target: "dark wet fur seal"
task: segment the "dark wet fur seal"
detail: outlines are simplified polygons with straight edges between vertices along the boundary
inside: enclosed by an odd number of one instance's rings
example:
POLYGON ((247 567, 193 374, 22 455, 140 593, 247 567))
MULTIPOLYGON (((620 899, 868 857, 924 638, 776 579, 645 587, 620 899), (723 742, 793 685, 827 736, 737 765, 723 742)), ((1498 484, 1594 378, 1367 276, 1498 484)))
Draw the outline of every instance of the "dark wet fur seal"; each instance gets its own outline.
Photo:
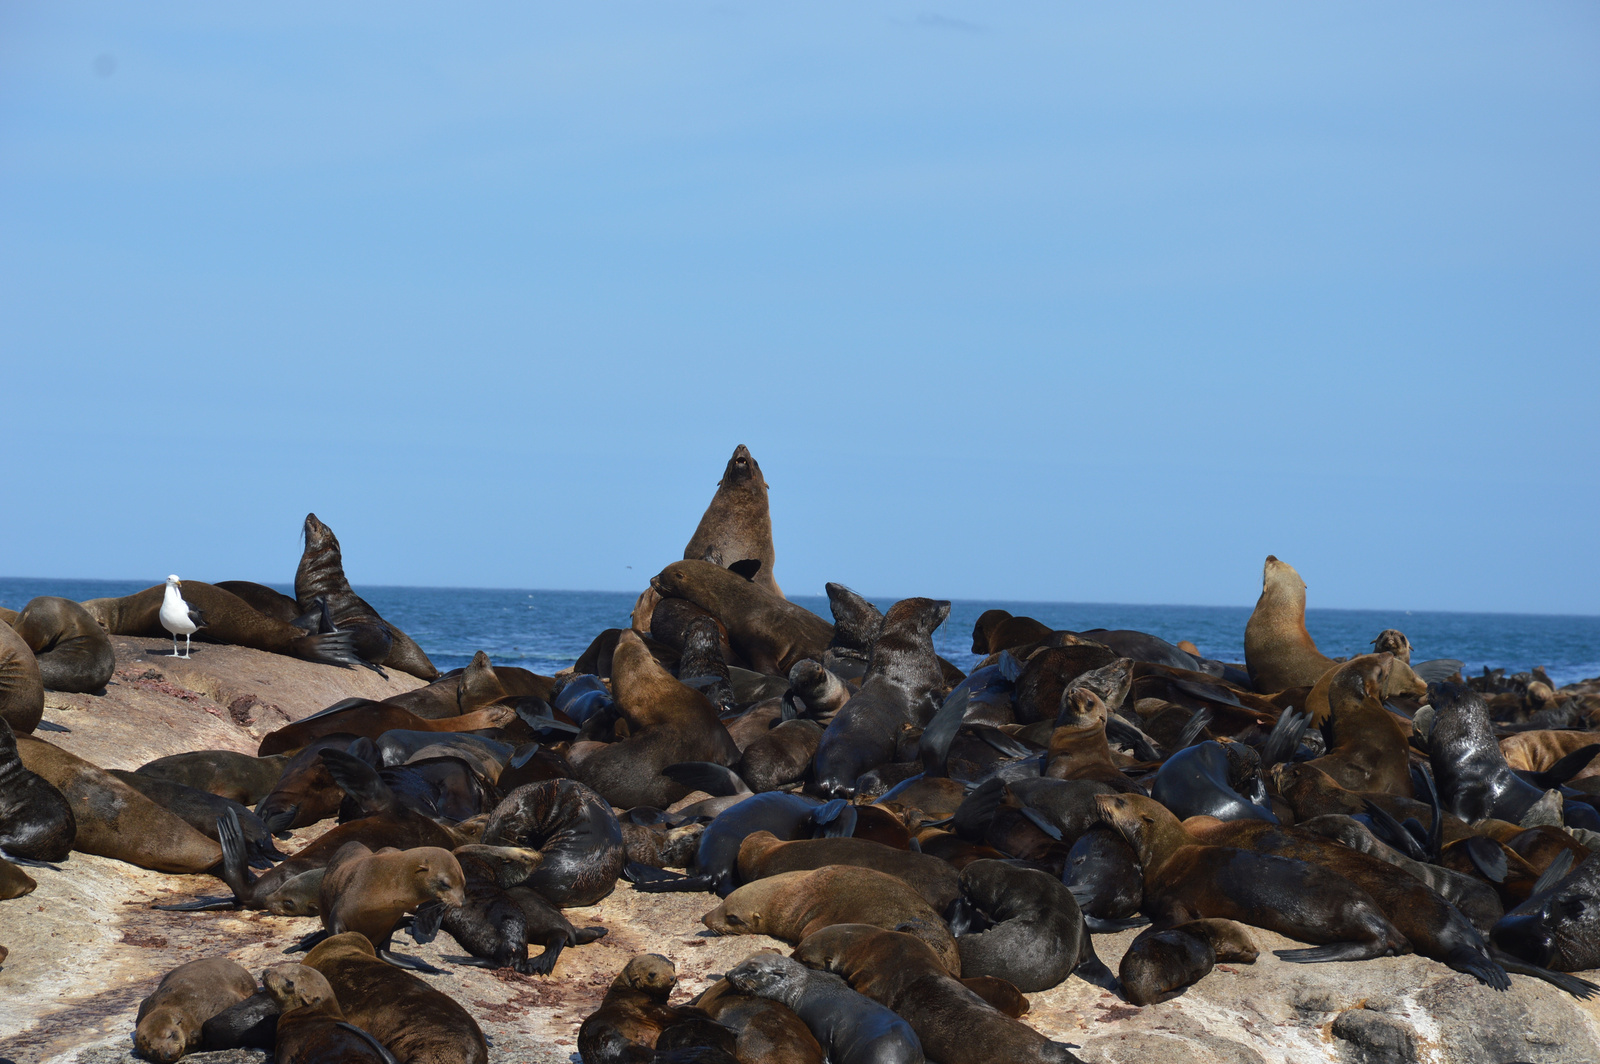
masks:
POLYGON ((740 880, 746 883, 786 872, 812 870, 832 865, 849 865, 881 871, 902 880, 922 895, 935 910, 941 913, 961 894, 959 872, 946 862, 924 854, 898 849, 864 839, 851 837, 781 841, 770 832, 758 831, 745 838, 739 849, 738 869, 740 880))
POLYGON ((270 793, 280 778, 288 761, 286 756, 256 757, 227 750, 204 750, 166 756, 149 762, 135 770, 139 774, 180 784, 252 807, 270 793))
POLYGON ((795 961, 843 977, 851 988, 895 1012, 910 1024, 927 1054, 944 1064, 987 1064, 992 1061, 1068 1063, 1078 1060, 1063 1043, 1055 1042, 994 1008, 961 981, 949 976, 926 943, 912 936, 867 925, 844 924, 827 927, 806 938, 793 953, 795 961))
POLYGON ((1054 720, 1060 712, 1063 694, 1074 680, 1087 673, 1109 666, 1119 659, 1113 651, 1096 644, 1079 644, 1042 649, 1028 659, 1016 681, 1015 718, 1018 723, 1027 724, 1054 720))
POLYGON ((1196 744, 1179 751, 1166 760, 1156 775, 1151 788, 1151 796, 1169 809, 1181 820, 1202 814, 1223 820, 1256 819, 1275 824, 1280 820, 1267 805, 1267 795, 1258 754, 1244 744, 1212 740, 1196 744))
POLYGON ((1272 692, 1313 685, 1335 663, 1319 651, 1305 627, 1306 585, 1294 568, 1269 555, 1264 563, 1262 592, 1247 623, 1245 635, 1245 654, 1248 673, 1258 692, 1272 692))
POLYGON ((116 660, 107 633, 79 603, 64 598, 41 596, 30 601, 10 624, 35 653, 44 687, 49 690, 68 692, 96 692, 102 690, 115 672, 116 660))
POLYGON ((332 531, 312 513, 307 515, 303 528, 305 547, 295 578, 295 597, 302 611, 311 609, 314 600, 323 599, 338 629, 351 633, 357 651, 365 661, 398 670, 428 681, 436 679, 440 674, 419 646, 403 632, 380 616, 373 607, 354 593, 344 573, 340 545, 332 531))
MULTIPOLYGON (((237 596, 221 588, 197 581, 184 581, 182 591, 185 603, 204 614, 206 626, 195 633, 196 640, 240 646, 326 664, 349 666, 357 664, 349 633, 339 632, 311 635, 300 628, 260 613, 237 596)), ((85 601, 82 605, 111 635, 165 637, 169 634, 161 624, 159 614, 165 594, 165 583, 121 598, 104 598, 85 601)))
POLYGON ((1243 927, 1229 920, 1197 920, 1164 930, 1148 929, 1135 938, 1120 962, 1119 977, 1124 996, 1131 1004, 1141 1006, 1167 1000, 1210 973, 1219 961, 1252 963, 1258 954, 1243 927))
POLYGON ((166 974, 154 992, 141 1002, 136 1017, 135 1045, 142 1056, 159 1064, 168 1064, 199 1048, 203 1023, 225 1009, 250 997, 256 991, 256 980, 237 962, 225 958, 215 957, 193 961, 179 966, 166 974))
POLYGON ((894 759, 898 739, 905 727, 923 727, 941 706, 946 687, 931 636, 949 615, 950 602, 913 597, 896 603, 886 615, 873 646, 871 662, 859 692, 841 708, 825 732, 815 756, 813 788, 830 799, 853 795, 857 779, 869 769, 894 759))
POLYGON ((910 1024, 886 1007, 851 989, 844 979, 829 972, 811 970, 792 959, 766 953, 748 959, 725 973, 729 983, 742 993, 769 998, 788 1006, 808 1027, 833 1064, 921 1064, 925 1059, 921 1044, 910 1024))
POLYGON ((784 840, 812 837, 814 816, 823 803, 812 797, 784 792, 768 792, 746 798, 717 815, 702 833, 696 855, 696 875, 685 879, 637 883, 636 889, 646 892, 667 892, 687 890, 708 890, 725 897, 738 885, 737 866, 738 853, 744 839, 755 832, 767 831, 784 840))
POLYGON ((798 719, 780 722, 743 749, 739 761, 733 766, 736 773, 756 792, 770 791, 801 781, 806 775, 824 732, 824 727, 815 721, 798 719))
POLYGON ((963 902, 980 912, 992 926, 982 932, 960 936, 956 941, 961 955, 962 976, 995 976, 1009 981, 1026 994, 1052 988, 1075 972, 1088 981, 1113 990, 1115 979, 1096 955, 1078 906, 1067 886, 1048 874, 1001 861, 981 860, 965 865, 960 874, 963 902))
POLYGON ((685 633, 685 640, 675 670, 677 677, 699 690, 721 711, 732 710, 736 705, 729 666, 721 648, 720 627, 712 616, 706 615, 697 620, 685 633))
POLYGON ((339 813, 345 792, 321 756, 323 750, 334 750, 369 761, 377 755, 371 740, 341 733, 316 739, 292 755, 273 755, 282 765, 280 776, 256 805, 256 813, 274 832, 309 826, 339 813))
POLYGON ((263 820, 250 809, 238 803, 181 784, 159 779, 136 772, 110 770, 110 775, 128 785, 209 838, 218 839, 217 819, 232 811, 243 831, 248 851, 256 857, 270 861, 283 858, 263 820))
POLYGON ((350 933, 330 937, 311 950, 302 963, 320 972, 334 989, 346 1020, 376 1038, 400 1061, 421 1064, 487 1064, 487 1049, 483 1034, 471 1016, 456 1001, 417 978, 377 958, 369 942, 360 934, 350 933))
POLYGON ((758 587, 777 597, 784 597, 772 573, 775 558, 768 501, 768 488, 758 464, 744 444, 736 447, 725 468, 717 490, 683 553, 684 559, 700 560, 738 571, 758 587))
POLYGON ((1468 686, 1450 683, 1430 684, 1430 703, 1435 710, 1429 741, 1430 761, 1442 803, 1447 811, 1471 824, 1489 817, 1518 823, 1546 792, 1520 778, 1511 770, 1495 737, 1484 698, 1468 686))
POLYGON ((809 611, 771 594, 737 574, 706 561, 686 560, 671 564, 650 581, 653 589, 663 597, 687 599, 715 616, 726 628, 731 648, 754 670, 785 677, 797 661, 808 658, 820 661, 833 635, 833 627, 809 611))
POLYGON ((203 1052, 250 1048, 271 1050, 276 1042, 277 1021, 281 1010, 276 1000, 267 991, 259 990, 249 997, 216 1014, 202 1025, 200 1047, 203 1052))
POLYGON ((8 623, 0 622, 0 718, 19 734, 32 733, 42 718, 44 703, 44 688, 37 660, 25 641, 8 623))
POLYGON ((1490 933, 1495 946, 1529 963, 1559 972, 1584 971, 1600 967, 1600 854, 1592 854, 1549 889, 1536 894, 1506 913, 1490 933))
POLYGON ((961 975, 961 959, 955 940, 943 919, 919 893, 901 879, 871 869, 847 866, 829 866, 816 870, 784 873, 741 886, 703 917, 703 923, 716 934, 763 934, 795 944, 821 928, 837 923, 864 923, 908 932, 929 943, 951 974, 961 975))
POLYGON ((582 753, 575 747, 568 753, 579 778, 621 809, 644 805, 664 808, 688 794, 687 788, 661 773, 666 766, 682 762, 710 762, 727 767, 739 759, 740 752, 706 695, 678 681, 650 655, 637 634, 630 631, 620 637, 614 660, 613 693, 634 734, 624 740, 582 753))
POLYGON ((263 971, 264 992, 272 998, 279 1010, 274 1030, 273 1053, 275 1064, 323 1064, 336 1061, 340 1064, 396 1064, 395 1057, 375 1038, 346 1020, 332 987, 320 972, 300 964, 281 964, 263 971))
POLYGON ((206 872, 218 866, 222 855, 219 845, 108 773, 58 747, 31 736, 21 736, 16 739, 22 764, 52 785, 68 802, 77 825, 71 848, 75 850, 116 859, 157 871, 180 874, 206 872))
POLYGON ((18 741, 7 722, 0 720, 0 850, 9 855, 30 860, 57 861, 65 859, 73 847, 77 831, 76 817, 68 800, 55 786, 23 765, 18 748, 18 741))
POLYGON ((483 845, 517 846, 539 851, 542 857, 525 883, 559 908, 591 905, 611 894, 626 862, 626 851, 617 819, 604 799, 579 781, 560 779, 525 785, 508 794, 488 819, 482 838, 483 845))

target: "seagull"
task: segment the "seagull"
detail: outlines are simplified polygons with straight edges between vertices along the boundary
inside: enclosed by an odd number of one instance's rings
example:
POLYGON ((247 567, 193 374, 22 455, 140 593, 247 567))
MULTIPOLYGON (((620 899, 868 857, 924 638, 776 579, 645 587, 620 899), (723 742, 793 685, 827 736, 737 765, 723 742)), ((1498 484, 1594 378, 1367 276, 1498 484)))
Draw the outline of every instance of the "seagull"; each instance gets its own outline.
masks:
POLYGON ((169 575, 166 581, 164 598, 159 617, 161 623, 173 636, 174 649, 171 656, 189 658, 189 640, 193 633, 205 625, 202 611, 192 608, 183 598, 180 591, 181 584, 178 575, 169 575), (179 655, 177 645, 177 637, 180 633, 185 637, 184 653, 179 655))

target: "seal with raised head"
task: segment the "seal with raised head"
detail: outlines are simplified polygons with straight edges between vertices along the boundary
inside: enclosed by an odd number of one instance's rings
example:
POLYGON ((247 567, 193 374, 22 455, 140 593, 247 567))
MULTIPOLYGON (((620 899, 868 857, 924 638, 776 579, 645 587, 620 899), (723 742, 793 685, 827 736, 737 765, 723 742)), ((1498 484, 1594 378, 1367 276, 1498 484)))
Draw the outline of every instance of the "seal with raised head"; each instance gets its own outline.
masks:
POLYGON ((114 673, 116 661, 107 633, 79 603, 64 598, 41 596, 30 601, 10 624, 35 653, 44 687, 49 690, 68 692, 95 692, 103 689, 114 673))
POLYGON ((17 733, 32 733, 42 718, 44 703, 44 687, 37 659, 23 638, 7 623, 0 623, 0 717, 17 733))
POLYGON ((352 931, 365 935, 380 956, 389 959, 389 942, 402 916, 436 900, 452 907, 465 904, 465 876, 451 851, 434 847, 374 852, 360 841, 344 845, 329 862, 319 888, 319 909, 325 933, 330 936, 352 931))
POLYGON ((831 625, 808 610, 773 595, 738 574, 705 561, 686 560, 671 564, 651 579, 651 586, 661 597, 682 598, 694 603, 717 618, 727 630, 730 646, 753 670, 785 677, 798 661, 808 658, 820 661, 834 633, 831 625))
POLYGON ((1308 762, 1348 789, 1384 792, 1411 799, 1415 794, 1411 778, 1409 736, 1396 717, 1384 707, 1383 692, 1394 664, 1394 657, 1386 652, 1358 656, 1327 670, 1308 694, 1306 705, 1313 726, 1321 726, 1328 740, 1327 753, 1308 762))
POLYGON ((347 1021, 375 1037, 403 1064, 487 1064, 487 1046, 480 1027, 459 1003, 417 978, 377 958, 370 942, 361 934, 345 933, 326 939, 310 951, 303 963, 321 973, 332 986, 347 1021))
POLYGON ((741 886, 726 897, 719 906, 704 916, 702 922, 717 935, 763 934, 795 944, 816 931, 835 923, 863 923, 906 931, 929 943, 951 975, 961 975, 961 960, 955 940, 943 919, 913 887, 892 875, 866 868, 847 866, 830 866, 815 870, 784 873, 741 886))
POLYGON ((278 1007, 279 1013, 275 1027, 274 1064, 393 1064, 395 1057, 371 1035, 345 1020, 333 988, 319 971, 299 964, 281 964, 266 969, 261 975, 264 989, 278 1007))
POLYGON ((1269 554, 1264 563, 1262 592, 1247 623, 1245 635, 1245 653, 1247 670, 1257 690, 1267 693, 1314 685, 1323 674, 1336 663, 1318 650, 1305 625, 1306 585, 1293 567, 1269 554))
POLYGON ((246 969, 231 959, 214 957, 188 962, 166 973, 153 993, 141 1002, 136 1017, 135 1045, 141 1055, 160 1064, 168 1064, 199 1048, 203 1023, 225 1009, 250 997, 256 991, 256 981, 246 969))
POLYGON ((324 602, 334 624, 339 630, 350 632, 357 652, 366 662, 393 668, 428 681, 436 679, 440 674, 419 646, 406 634, 380 616, 376 610, 353 591, 344 573, 340 545, 334 533, 312 513, 308 513, 303 528, 305 547, 295 577, 295 596, 301 610, 310 610, 318 598, 324 602))
POLYGON ((780 598, 784 596, 773 575, 775 557, 768 500, 768 488, 758 464, 745 445, 739 444, 726 465, 717 490, 684 551, 683 559, 706 561, 740 573, 759 587, 780 598))
POLYGON ((52 783, 25 767, 19 754, 18 741, 7 722, 0 718, 0 852, 28 860, 57 861, 64 859, 72 849, 77 830, 76 819, 70 803, 52 783))
POLYGON ((1444 809, 1471 824, 1490 817, 1519 824, 1532 807, 1545 796, 1545 790, 1520 778, 1510 767, 1495 736, 1483 697, 1465 685, 1441 683, 1430 685, 1430 703, 1435 711, 1429 739, 1429 758, 1444 809))
POLYGON ((873 643, 871 661, 860 690, 838 712, 825 731, 814 759, 814 788, 824 796, 834 798, 854 795, 857 779, 869 769, 893 760, 899 737, 906 728, 926 726, 939 708, 947 685, 931 640, 934 632, 950 613, 949 601, 913 598, 897 602, 888 612, 873 643))
POLYGON ((892 1010, 911 1025, 927 1054, 943 1064, 988 1064, 992 1061, 1070 1064, 1079 1060, 1069 1049, 999 1011, 959 980, 951 977, 925 942, 911 935, 863 924, 840 924, 821 929, 802 941, 792 956, 801 963, 843 977, 853 989, 892 1010))
POLYGON ((727 981, 741 993, 773 999, 787 1006, 806 1024, 833 1064, 924 1064, 922 1045, 911 1025, 892 1010, 851 989, 844 979, 827 971, 812 971, 796 960, 774 954, 757 954, 726 972, 727 981))

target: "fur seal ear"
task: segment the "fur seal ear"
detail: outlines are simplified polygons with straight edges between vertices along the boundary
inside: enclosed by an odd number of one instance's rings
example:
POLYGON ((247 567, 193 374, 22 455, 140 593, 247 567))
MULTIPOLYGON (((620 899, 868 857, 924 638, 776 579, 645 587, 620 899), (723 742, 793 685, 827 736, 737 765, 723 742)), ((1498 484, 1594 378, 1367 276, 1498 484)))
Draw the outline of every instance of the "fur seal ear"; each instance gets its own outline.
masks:
POLYGON ((753 582, 761 567, 762 563, 760 559, 746 559, 732 563, 727 566, 729 570, 746 579, 753 582))

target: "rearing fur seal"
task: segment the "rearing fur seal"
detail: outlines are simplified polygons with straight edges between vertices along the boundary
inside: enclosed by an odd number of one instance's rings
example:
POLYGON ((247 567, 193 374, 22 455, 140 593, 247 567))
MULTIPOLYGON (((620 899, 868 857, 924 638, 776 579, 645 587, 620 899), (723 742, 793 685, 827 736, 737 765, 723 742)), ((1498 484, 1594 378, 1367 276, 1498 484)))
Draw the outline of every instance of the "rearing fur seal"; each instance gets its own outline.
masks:
POLYGON ((1305 583, 1293 567, 1269 554, 1264 565, 1262 592, 1246 626, 1245 651, 1247 670, 1257 690, 1266 693, 1313 685, 1336 662, 1319 652, 1305 625, 1305 583))
POLYGON ((745 445, 740 444, 735 449, 726 466, 717 491, 703 515, 683 554, 684 559, 708 561, 721 567, 740 571, 739 567, 757 563, 753 571, 741 573, 755 584, 780 598, 784 597, 773 576, 774 552, 768 500, 768 488, 758 464, 745 445))

